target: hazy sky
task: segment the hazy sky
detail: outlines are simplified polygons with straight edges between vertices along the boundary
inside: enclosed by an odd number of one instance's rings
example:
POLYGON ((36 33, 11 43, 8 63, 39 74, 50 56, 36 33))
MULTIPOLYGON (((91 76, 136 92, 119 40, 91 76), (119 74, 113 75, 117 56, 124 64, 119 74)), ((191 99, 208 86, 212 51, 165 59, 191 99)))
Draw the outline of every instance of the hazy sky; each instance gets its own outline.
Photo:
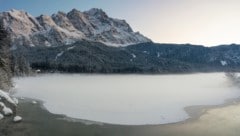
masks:
POLYGON ((27 11, 35 16, 42 14, 51 14, 59 10, 67 12, 74 8, 76 8, 82 11, 87 10, 94 7, 103 9, 110 16, 116 18, 125 19, 132 26, 135 31, 139 31, 146 36, 152 39, 153 41, 163 43, 186 43, 201 44, 209 46, 221 44, 240 43, 240 0, 0 0, 0 10, 5 11, 13 8, 27 11))

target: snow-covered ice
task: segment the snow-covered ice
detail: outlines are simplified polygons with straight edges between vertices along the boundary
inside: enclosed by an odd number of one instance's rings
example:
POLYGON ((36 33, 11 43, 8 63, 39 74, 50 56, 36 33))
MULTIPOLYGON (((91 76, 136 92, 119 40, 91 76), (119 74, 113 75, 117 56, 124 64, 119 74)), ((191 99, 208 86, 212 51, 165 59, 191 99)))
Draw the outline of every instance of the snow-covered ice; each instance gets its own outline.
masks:
POLYGON ((240 97, 239 87, 230 85, 231 81, 222 73, 211 73, 209 74, 197 74, 175 75, 95 75, 67 74, 53 74, 43 75, 36 77, 17 78, 15 81, 19 86, 17 91, 16 96, 42 100, 44 105, 51 113, 64 114, 70 117, 97 121, 118 124, 131 124, 135 125, 140 124, 161 124, 180 121, 189 118, 188 114, 184 111, 184 107, 195 105, 209 105, 222 104, 227 99, 240 97))

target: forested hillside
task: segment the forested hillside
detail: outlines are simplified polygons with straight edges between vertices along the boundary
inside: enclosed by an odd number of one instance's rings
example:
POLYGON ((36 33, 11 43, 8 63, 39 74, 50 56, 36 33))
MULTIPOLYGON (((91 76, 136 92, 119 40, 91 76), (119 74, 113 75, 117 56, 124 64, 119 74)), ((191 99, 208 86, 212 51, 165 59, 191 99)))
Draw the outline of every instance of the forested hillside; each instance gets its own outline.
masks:
POLYGON ((239 71, 240 65, 240 45, 227 45, 212 47, 208 47, 186 44, 182 45, 172 44, 167 44, 145 43, 133 45, 125 47, 115 47, 107 46, 101 43, 85 41, 80 41, 70 45, 51 47, 37 47, 19 46, 17 50, 14 50, 14 54, 15 58, 22 59, 19 64, 25 66, 22 64, 28 63, 34 69, 39 69, 46 72, 55 72, 57 71, 71 73, 175 73, 198 72, 210 72, 225 71, 223 72, 232 71, 239 71))
POLYGON ((9 50, 10 46, 10 42, 8 38, 7 32, 4 30, 3 29, 1 24, 0 26, 0 89, 7 90, 11 87, 11 77, 12 73, 11 75, 10 58, 9 60, 10 56, 9 50))

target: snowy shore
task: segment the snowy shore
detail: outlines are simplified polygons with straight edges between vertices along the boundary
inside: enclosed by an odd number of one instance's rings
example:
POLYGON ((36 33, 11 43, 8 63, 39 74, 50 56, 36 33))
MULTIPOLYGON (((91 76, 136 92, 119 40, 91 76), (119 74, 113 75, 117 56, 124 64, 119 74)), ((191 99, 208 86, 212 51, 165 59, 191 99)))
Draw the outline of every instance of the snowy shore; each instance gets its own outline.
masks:
POLYGON ((22 117, 16 115, 17 113, 16 114, 16 110, 18 103, 18 99, 10 96, 9 93, 5 92, 1 90, 0 91, 0 120, 1 120, 5 117, 11 116, 15 116, 13 118, 13 122, 20 122, 22 119, 22 117))
POLYGON ((240 109, 240 99, 233 99, 222 105, 214 106, 204 106, 199 108, 195 107, 189 107, 187 111, 192 115, 192 119, 172 124, 158 125, 125 126, 121 125, 101 124, 88 124, 77 121, 66 120, 64 115, 53 114, 48 111, 43 107, 42 102, 37 101, 37 103, 33 105, 33 100, 25 98, 25 100, 19 99, 18 109, 18 113, 23 116, 24 120, 23 122, 14 124, 12 123, 10 118, 6 118, 0 121, 2 123, 0 129, 0 136, 25 136, 29 135, 34 136, 66 136, 73 135, 96 136, 113 136, 111 135, 120 136, 134 136, 132 135, 144 136, 187 136, 237 136, 240 132, 239 127, 240 119, 239 121, 240 109), (205 111, 199 114, 197 114, 201 111, 205 111))

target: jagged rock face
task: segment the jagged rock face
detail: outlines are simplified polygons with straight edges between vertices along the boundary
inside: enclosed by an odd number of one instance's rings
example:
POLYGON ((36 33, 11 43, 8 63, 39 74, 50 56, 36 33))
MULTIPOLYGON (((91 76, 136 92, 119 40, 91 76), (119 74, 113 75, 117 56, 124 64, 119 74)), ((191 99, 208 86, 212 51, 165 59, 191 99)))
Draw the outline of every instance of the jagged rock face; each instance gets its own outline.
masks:
POLYGON ((52 18, 54 21, 58 26, 67 30, 70 32, 77 33, 80 35, 82 35, 83 38, 84 34, 76 29, 67 17, 67 15, 63 12, 58 12, 57 14, 53 14, 52 17, 52 18))
MULTIPOLYGON (((73 27, 67 25, 67 24, 68 23, 69 25, 69 21, 67 22, 64 22, 68 20, 62 20, 58 22, 57 21, 58 24, 55 23, 57 22, 53 20, 54 19, 56 20, 56 17, 53 18, 49 16, 45 15, 40 15, 42 16, 37 17, 37 19, 44 29, 44 31, 42 31, 36 35, 32 36, 40 43, 41 42, 46 46, 56 45, 69 44, 73 42, 75 40, 79 39, 79 40, 83 38, 85 36, 80 32, 76 31, 73 27), (68 26, 68 27, 64 27, 64 26, 68 26), (64 25, 62 24, 66 24, 66 25, 64 25), (41 37, 41 39, 38 38, 41 37)), ((38 43, 37 45, 39 45, 38 43)))
POLYGON ((134 44, 139 43, 150 42, 150 40, 139 33, 135 33, 128 24, 124 20, 114 19, 109 17, 105 12, 100 9, 95 9, 95 8, 85 12, 81 12, 75 9, 74 9, 68 13, 60 12, 56 13, 51 16, 43 15, 35 18, 28 13, 23 11, 13 10, 6 12, 0 13, 0 20, 3 21, 5 29, 7 30, 10 35, 11 39, 12 45, 16 46, 20 45, 31 46, 56 46, 69 44, 73 43, 77 41, 86 40, 100 42, 104 43, 108 45, 116 46, 120 46, 134 44))
POLYGON ((51 29, 51 28, 56 26, 55 22, 54 22, 50 16, 44 15, 40 15, 42 16, 37 17, 38 22, 39 20, 39 25, 40 23, 42 27, 43 26, 45 30, 51 29))
POLYGON ((31 37, 33 34, 42 30, 42 26, 40 25, 36 19, 27 13, 22 11, 12 10, 8 12, 4 12, 0 14, 0 18, 5 28, 11 36, 11 41, 13 45, 17 45, 19 44, 21 45, 26 44, 32 46, 31 37))
POLYGON ((75 9, 74 9, 68 13, 67 16, 76 29, 79 29, 77 30, 81 31, 88 36, 92 35, 92 33, 94 30, 92 25, 87 18, 86 15, 79 11, 75 9))
POLYGON ((125 20, 121 20, 117 19, 109 18, 105 12, 100 9, 95 9, 95 8, 85 12, 84 13, 87 17, 90 23, 93 27, 94 28, 93 34, 91 37, 93 40, 99 41, 103 43, 109 44, 113 43, 116 45, 122 45, 139 43, 146 42, 150 42, 150 40, 143 36, 139 33, 135 33, 129 25, 125 20))

